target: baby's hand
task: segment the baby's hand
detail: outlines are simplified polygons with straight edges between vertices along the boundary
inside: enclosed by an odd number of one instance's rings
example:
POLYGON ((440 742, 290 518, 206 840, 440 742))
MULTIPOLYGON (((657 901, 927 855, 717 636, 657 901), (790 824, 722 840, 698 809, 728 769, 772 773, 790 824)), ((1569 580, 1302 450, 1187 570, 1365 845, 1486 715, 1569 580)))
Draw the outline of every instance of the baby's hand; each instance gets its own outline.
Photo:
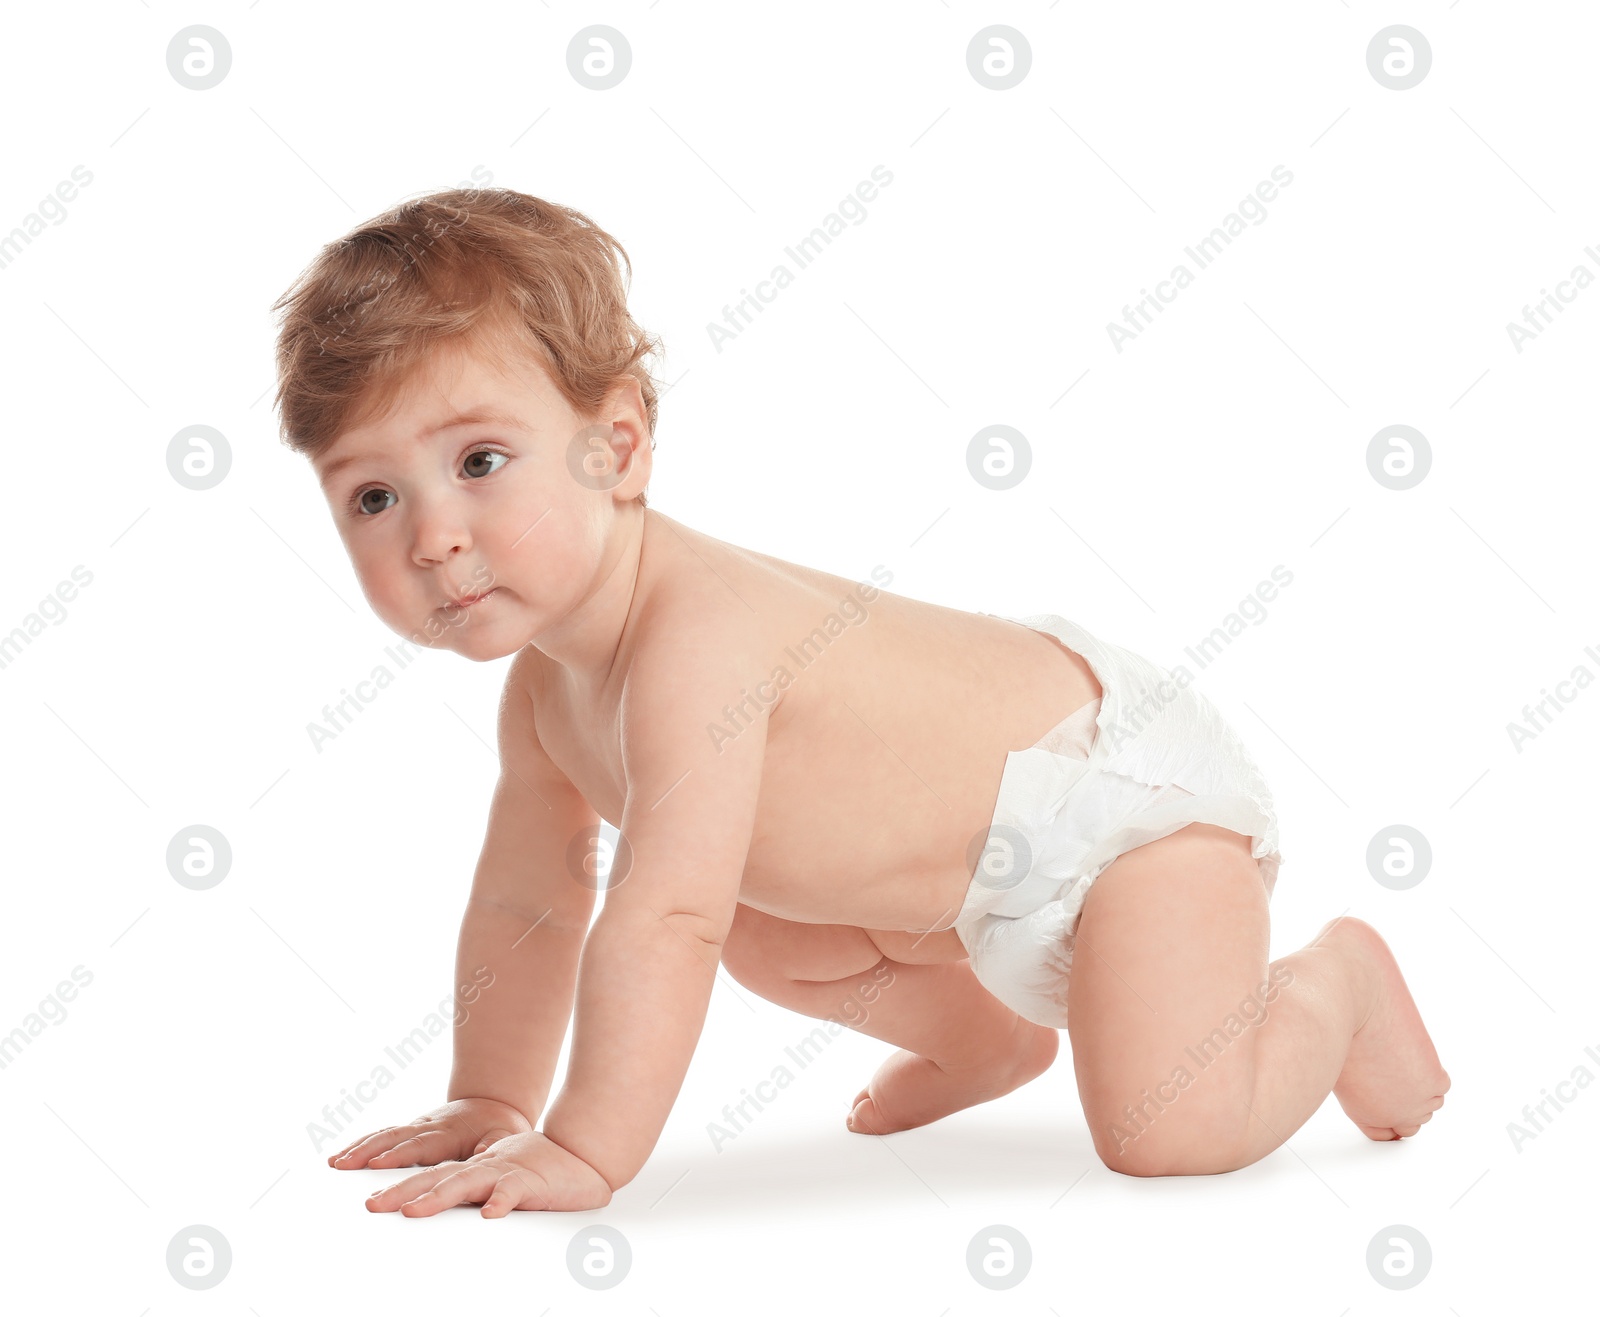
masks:
POLYGON ((329 1165, 339 1169, 386 1168, 419 1165, 432 1165, 476 1154, 508 1136, 528 1133, 534 1126, 520 1111, 499 1100, 470 1096, 445 1103, 409 1125, 387 1127, 358 1140, 328 1159, 329 1165))
POLYGON ((367 1208, 378 1213, 397 1210, 408 1217, 429 1216, 461 1203, 482 1203, 481 1214, 484 1218, 502 1217, 514 1210, 583 1211, 608 1206, 613 1192, 604 1178, 586 1162, 537 1131, 510 1136, 466 1160, 422 1171, 368 1197, 367 1208))

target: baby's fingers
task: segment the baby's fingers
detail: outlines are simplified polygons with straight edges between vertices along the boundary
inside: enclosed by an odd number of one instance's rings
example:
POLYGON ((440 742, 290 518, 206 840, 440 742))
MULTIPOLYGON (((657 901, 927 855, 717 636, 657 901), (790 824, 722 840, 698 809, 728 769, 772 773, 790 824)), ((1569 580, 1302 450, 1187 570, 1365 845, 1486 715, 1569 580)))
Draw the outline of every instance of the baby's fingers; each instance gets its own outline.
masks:
POLYGON ((380 1152, 375 1152, 367 1158, 366 1166, 376 1169, 387 1169, 404 1166, 431 1165, 459 1158, 461 1151, 462 1136, 459 1131, 436 1128, 426 1128, 380 1152))
POLYGON ((490 1197, 502 1171, 488 1163, 467 1163, 454 1171, 443 1175, 428 1188, 407 1198, 405 1188, 410 1180, 397 1187, 401 1214, 408 1217, 430 1216, 461 1203, 481 1203, 490 1197))
POLYGON ((500 1174, 494 1185, 493 1191, 483 1205, 480 1214, 487 1219, 500 1218, 519 1208, 528 1199, 531 1207, 542 1209, 548 1204, 535 1192, 531 1190, 522 1176, 513 1170, 500 1174))
POLYGON ((452 1163, 421 1171, 369 1195, 366 1201, 367 1210, 375 1212, 386 1212, 395 1211, 461 1169, 464 1164, 452 1163))
POLYGON ((412 1136, 416 1131, 416 1127, 410 1126, 391 1127, 381 1129, 354 1141, 339 1152, 329 1157, 328 1164, 342 1169, 356 1169, 365 1166, 368 1158, 380 1151, 389 1149, 399 1142, 412 1136))

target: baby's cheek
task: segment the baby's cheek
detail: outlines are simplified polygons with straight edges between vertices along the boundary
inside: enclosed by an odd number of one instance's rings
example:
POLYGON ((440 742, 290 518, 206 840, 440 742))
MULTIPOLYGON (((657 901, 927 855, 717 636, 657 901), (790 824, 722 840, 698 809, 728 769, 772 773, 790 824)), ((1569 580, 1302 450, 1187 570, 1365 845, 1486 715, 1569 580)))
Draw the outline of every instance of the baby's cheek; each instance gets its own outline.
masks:
POLYGON ((374 612, 387 623, 394 625, 399 611, 397 595, 388 585, 381 575, 361 572, 358 566, 358 574, 361 581, 363 592, 374 612))

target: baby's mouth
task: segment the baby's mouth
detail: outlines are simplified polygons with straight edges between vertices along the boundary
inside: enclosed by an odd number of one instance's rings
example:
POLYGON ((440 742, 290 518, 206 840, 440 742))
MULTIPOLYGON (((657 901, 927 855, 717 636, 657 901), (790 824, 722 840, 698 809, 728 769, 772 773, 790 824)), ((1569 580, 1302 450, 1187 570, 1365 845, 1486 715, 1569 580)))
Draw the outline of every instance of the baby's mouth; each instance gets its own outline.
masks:
POLYGON ((464 610, 480 603, 496 594, 500 587, 495 587, 488 591, 459 598, 447 600, 442 607, 446 609, 464 610))

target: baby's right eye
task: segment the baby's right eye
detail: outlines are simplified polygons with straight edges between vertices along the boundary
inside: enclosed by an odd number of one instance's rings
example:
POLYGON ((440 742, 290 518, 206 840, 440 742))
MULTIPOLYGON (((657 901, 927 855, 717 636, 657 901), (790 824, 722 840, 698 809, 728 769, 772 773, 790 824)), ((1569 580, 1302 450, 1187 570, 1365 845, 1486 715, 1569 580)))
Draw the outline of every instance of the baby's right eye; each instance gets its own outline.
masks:
POLYGON ((351 498, 350 505, 350 510, 358 515, 371 515, 385 510, 387 505, 374 507, 369 504, 368 500, 373 496, 392 496, 392 491, 379 488, 374 488, 360 491, 351 498))

